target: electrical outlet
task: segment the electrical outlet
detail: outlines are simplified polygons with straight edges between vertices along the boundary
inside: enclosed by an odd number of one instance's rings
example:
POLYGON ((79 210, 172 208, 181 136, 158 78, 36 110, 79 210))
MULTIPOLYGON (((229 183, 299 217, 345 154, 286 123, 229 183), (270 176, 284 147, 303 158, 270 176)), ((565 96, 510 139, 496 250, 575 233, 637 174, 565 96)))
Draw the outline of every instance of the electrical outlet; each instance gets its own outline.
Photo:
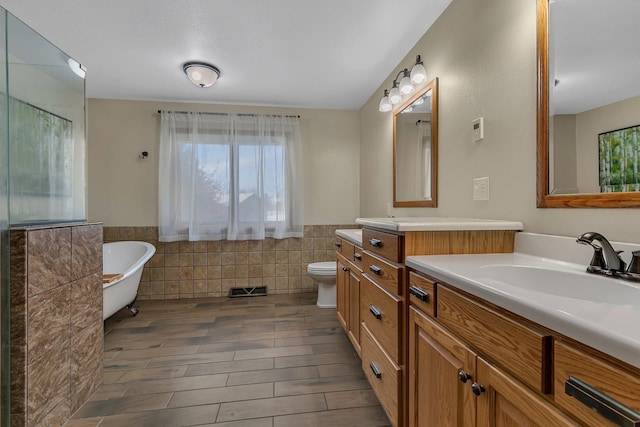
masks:
POLYGON ((478 178, 473 179, 473 200, 489 200, 489 177, 484 177, 478 178))

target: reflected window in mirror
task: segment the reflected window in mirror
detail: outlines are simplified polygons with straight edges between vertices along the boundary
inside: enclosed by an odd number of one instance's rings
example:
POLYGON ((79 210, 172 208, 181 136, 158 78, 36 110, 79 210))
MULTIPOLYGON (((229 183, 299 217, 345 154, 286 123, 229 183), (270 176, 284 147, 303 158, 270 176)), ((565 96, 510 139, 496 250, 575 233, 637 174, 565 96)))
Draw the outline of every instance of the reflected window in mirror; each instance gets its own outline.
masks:
POLYGON ((640 206, 640 102, 640 61, 635 53, 640 35, 640 28, 635 21, 640 14, 640 3, 636 0, 611 0, 604 2, 597 0, 537 0, 538 22, 538 156, 537 207, 625 207, 640 206))
POLYGON ((438 79, 435 78, 399 107, 394 113, 393 169, 394 177, 394 207, 437 207, 437 145, 438 125, 437 121, 438 113, 438 79))

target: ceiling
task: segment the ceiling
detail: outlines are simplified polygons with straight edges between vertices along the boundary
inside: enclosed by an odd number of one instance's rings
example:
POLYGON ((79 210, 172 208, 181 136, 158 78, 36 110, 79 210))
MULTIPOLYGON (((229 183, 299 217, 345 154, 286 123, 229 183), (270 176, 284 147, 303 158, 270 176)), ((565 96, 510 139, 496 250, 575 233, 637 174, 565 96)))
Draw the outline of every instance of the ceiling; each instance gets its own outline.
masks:
POLYGON ((576 114, 632 97, 640 95, 640 56, 638 52, 638 40, 640 40, 640 26, 637 21, 640 16, 640 0, 553 0, 550 9, 550 79, 558 79, 558 84, 553 88, 552 103, 552 114, 576 114))
POLYGON ((169 101, 358 110, 393 71, 452 0, 109 0, 0 0, 0 4, 87 68, 86 91, 89 98, 169 101), (182 63, 193 60, 208 62, 221 69, 221 77, 212 88, 201 89, 190 83, 182 71, 182 63))

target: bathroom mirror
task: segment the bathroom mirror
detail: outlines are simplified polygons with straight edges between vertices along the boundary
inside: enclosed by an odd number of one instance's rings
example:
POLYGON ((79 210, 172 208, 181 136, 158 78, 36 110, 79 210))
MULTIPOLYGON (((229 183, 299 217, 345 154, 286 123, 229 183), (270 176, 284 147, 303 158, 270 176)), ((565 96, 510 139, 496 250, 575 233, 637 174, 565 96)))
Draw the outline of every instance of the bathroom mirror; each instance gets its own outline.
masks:
POLYGON ((393 141, 394 207, 437 207, 437 173, 438 99, 438 81, 436 77, 394 111, 393 130, 394 137, 393 141))
POLYGON ((537 206, 545 208, 640 207, 640 81, 637 77, 640 72, 640 63, 637 53, 637 42, 640 38, 640 27, 636 22, 640 12, 640 3, 636 0, 580 0, 537 0, 538 107, 537 112, 537 206))

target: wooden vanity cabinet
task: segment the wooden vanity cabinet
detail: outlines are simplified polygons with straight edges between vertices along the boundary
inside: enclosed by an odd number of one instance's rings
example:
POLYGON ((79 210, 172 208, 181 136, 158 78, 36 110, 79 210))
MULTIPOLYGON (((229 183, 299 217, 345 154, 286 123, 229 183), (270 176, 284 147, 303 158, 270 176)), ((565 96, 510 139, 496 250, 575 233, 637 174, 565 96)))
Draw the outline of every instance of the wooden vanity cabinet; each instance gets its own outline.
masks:
POLYGON ((482 389, 477 399, 476 426, 481 427, 514 426, 526 426, 553 427, 576 426, 580 425, 556 409, 545 399, 512 377, 479 356, 476 361, 477 383, 482 389))
POLYGON ((349 314, 349 264, 345 257, 337 253, 336 284, 336 308, 338 320, 346 332, 348 330, 349 314))
POLYGON ((549 332, 480 300, 464 294, 441 282, 410 271, 409 286, 430 290, 428 304, 412 295, 410 303, 409 332, 409 427, 474 426, 485 427, 508 426, 575 426, 580 425, 556 407, 552 400, 553 389, 549 386, 552 375, 552 338, 549 332), (530 365, 524 370, 523 361, 530 365))
POLYGON ((476 415, 476 400, 469 385, 475 376, 475 363, 476 355, 458 339, 414 307, 410 307, 409 319, 410 330, 409 349, 409 427, 453 427, 474 426, 476 415), (464 375, 466 383, 460 381, 460 375, 464 375))
POLYGON ((555 403, 561 408, 586 425, 610 426, 625 425, 640 425, 640 374, 638 369, 630 368, 624 366, 610 356, 600 355, 588 348, 583 348, 578 344, 565 340, 556 340, 555 345, 555 368, 554 372, 555 386, 555 403), (617 422, 610 421, 612 417, 617 418, 617 422), (585 390, 581 395, 579 389, 585 390))
POLYGON ((336 309, 338 319, 359 356, 361 354, 360 331, 360 285, 362 278, 362 249, 358 246, 352 244, 344 239, 338 238, 336 244, 337 249, 336 292, 336 309))
MULTIPOLYGON (((393 232, 364 226, 362 240, 363 258, 362 267, 362 279, 360 287, 360 310, 362 350, 362 366, 394 427, 403 427, 409 425, 409 393, 408 356, 409 300, 417 299, 425 307, 435 309, 427 294, 433 290, 424 284, 416 284, 412 290, 409 284, 409 274, 404 262, 406 256, 434 254, 459 254, 512 252, 515 232, 506 230, 442 231, 417 231, 393 232), (384 367, 387 377, 392 376, 398 381, 384 381, 385 375, 378 365, 384 367), (378 367, 379 377, 370 367, 372 361, 378 367)), ((447 400, 443 399, 435 406, 450 406, 447 400)), ((442 385, 436 384, 436 391, 442 385)), ((449 360, 444 358, 442 364, 449 360)))

